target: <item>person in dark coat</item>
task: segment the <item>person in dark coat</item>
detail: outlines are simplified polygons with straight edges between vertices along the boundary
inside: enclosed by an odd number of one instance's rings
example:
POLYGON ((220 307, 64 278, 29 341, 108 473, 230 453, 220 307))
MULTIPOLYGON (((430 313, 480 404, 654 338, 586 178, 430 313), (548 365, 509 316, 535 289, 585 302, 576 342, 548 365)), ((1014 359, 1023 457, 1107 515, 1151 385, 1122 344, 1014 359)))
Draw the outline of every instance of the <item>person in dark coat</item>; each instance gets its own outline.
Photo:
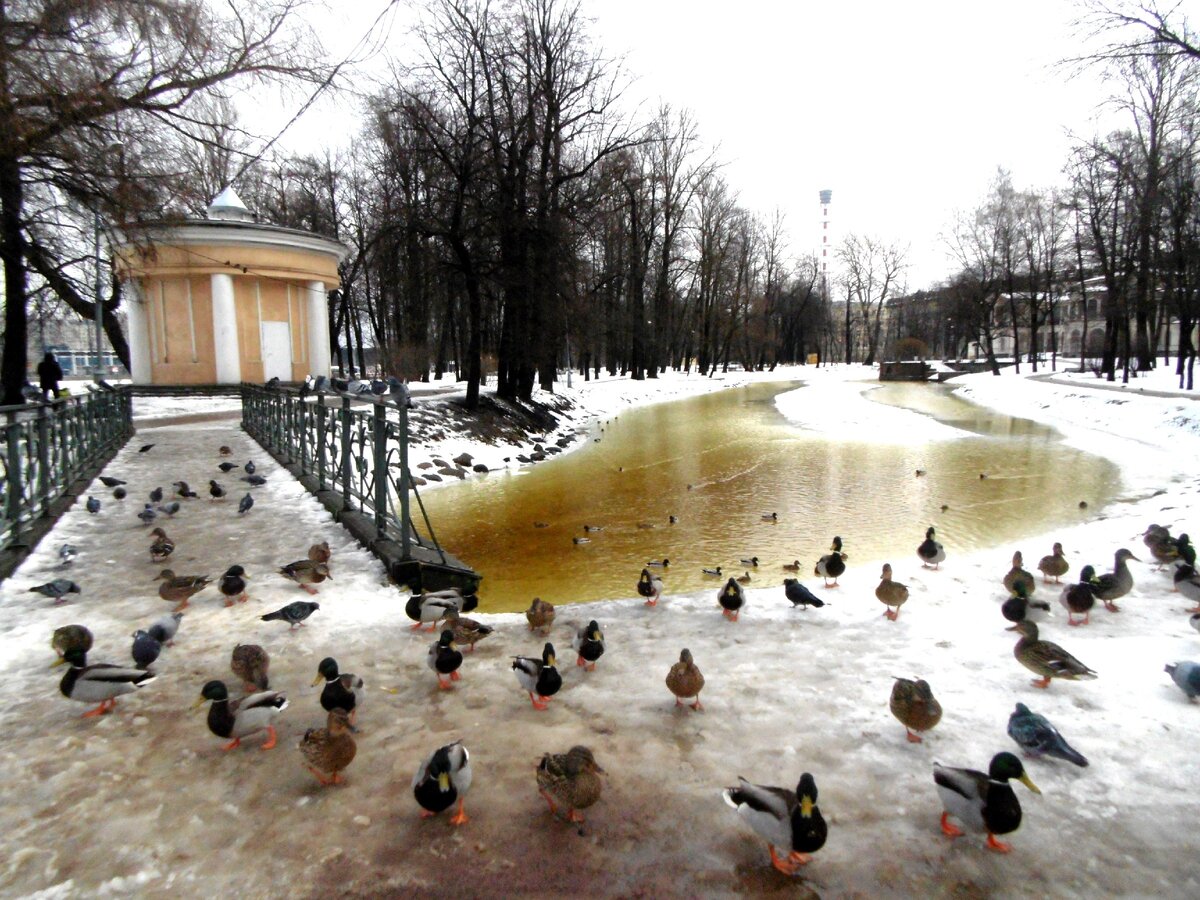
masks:
POLYGON ((48 399, 52 400, 57 398, 59 389, 59 383, 63 376, 63 372, 53 353, 47 351, 43 359, 39 364, 37 370, 41 389, 48 399))

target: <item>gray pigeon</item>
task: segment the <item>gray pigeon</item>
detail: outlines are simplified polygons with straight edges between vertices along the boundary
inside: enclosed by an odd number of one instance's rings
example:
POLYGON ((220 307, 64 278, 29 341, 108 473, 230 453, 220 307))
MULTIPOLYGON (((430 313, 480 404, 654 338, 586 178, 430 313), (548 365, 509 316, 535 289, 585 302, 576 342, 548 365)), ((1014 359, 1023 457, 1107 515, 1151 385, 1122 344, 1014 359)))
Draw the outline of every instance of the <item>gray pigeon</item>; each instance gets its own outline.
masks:
POLYGON ((254 504, 254 499, 248 492, 239 502, 238 510, 239 514, 244 514, 250 510, 254 504))
POLYGON ((820 609, 826 603, 816 596, 796 579, 786 577, 783 581, 786 598, 796 607, 803 606, 806 610, 809 605, 820 609))
POLYGON ((103 475, 98 478, 106 487, 113 488, 127 484, 127 482, 123 480, 103 475))
POLYGON ((93 514, 98 513, 101 507, 101 502, 97 499, 95 497, 89 496, 86 502, 86 508, 88 512, 93 514))
POLYGON ((158 510, 169 516, 173 516, 181 509, 181 503, 178 501, 173 501, 170 503, 158 507, 158 510))
POLYGON ((245 464, 244 468, 247 474, 248 475, 252 475, 256 472, 256 467, 253 461, 251 460, 245 464))
POLYGON ((212 499, 217 500, 224 498, 226 494, 225 489, 219 483, 214 480, 210 480, 209 485, 209 492, 212 499))
POLYGON ((59 549, 58 555, 61 561, 60 567, 66 567, 73 563, 78 553, 77 549, 73 545, 67 544, 63 544, 59 549))
POLYGON ((164 495, 162 486, 158 486, 149 493, 149 500, 153 503, 160 503, 162 500, 164 495))
POLYGON ((161 643, 149 632, 139 629, 133 633, 133 642, 131 650, 132 657, 136 665, 141 669, 145 669, 157 659, 161 651, 161 643))
POLYGON ((147 631, 151 636, 161 644, 171 644, 177 632, 184 614, 183 612, 173 612, 158 619, 147 631))
POLYGON ((1195 630, 1200 631, 1200 613, 1196 613, 1190 616, 1189 621, 1191 625, 1195 630))
POLYGON ((253 474, 254 475, 243 476, 240 480, 247 482, 252 486, 261 486, 265 484, 267 480, 264 476, 253 474))
POLYGON ((1164 671, 1170 674, 1175 683, 1187 696, 1192 703, 1200 694, 1200 664, 1189 661, 1180 661, 1175 663, 1166 665, 1164 671))
POLYGON ((303 601, 295 601, 274 612, 261 616, 262 621, 280 620, 288 622, 293 629, 298 625, 303 627, 303 621, 319 608, 319 604, 315 602, 303 601))
POLYGON ((1010 716, 1007 728, 1008 735, 1030 755, 1037 756, 1045 755, 1066 760, 1080 767, 1089 766, 1087 759, 1071 747, 1052 724, 1042 715, 1034 713, 1022 703, 1017 703, 1014 711, 1010 716))
POLYGON ((228 474, 232 470, 238 467, 237 464, 229 462, 223 462, 218 465, 219 469, 224 473, 228 474))
POLYGON ((118 487, 113 490, 113 497, 118 500, 123 500, 127 495, 127 490, 123 487, 118 487))
POLYGON ((50 582, 30 588, 29 592, 36 592, 53 599, 56 605, 65 602, 65 595, 69 593, 82 593, 79 585, 68 579, 56 579, 50 582))
POLYGON ((148 526, 153 522, 157 515, 151 504, 146 503, 143 510, 138 513, 138 518, 142 520, 144 524, 148 526))

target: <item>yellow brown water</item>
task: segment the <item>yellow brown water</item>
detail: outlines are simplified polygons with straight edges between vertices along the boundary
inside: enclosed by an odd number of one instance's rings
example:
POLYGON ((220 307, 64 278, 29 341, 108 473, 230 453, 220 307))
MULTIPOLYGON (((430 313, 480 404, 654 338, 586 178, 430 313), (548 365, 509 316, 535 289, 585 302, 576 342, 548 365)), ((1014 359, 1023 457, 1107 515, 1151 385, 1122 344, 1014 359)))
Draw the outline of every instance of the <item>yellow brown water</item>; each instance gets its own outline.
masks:
MULTIPOLYGON (((497 473, 422 495, 441 543, 482 574, 481 610, 494 612, 524 610, 535 595, 556 604, 635 596, 638 574, 648 560, 669 558, 670 566, 660 570, 669 593, 684 593, 722 584, 701 569, 721 567, 724 576, 751 573, 750 587, 782 584, 783 564, 799 560, 801 579, 812 579, 814 562, 841 535, 851 568, 889 559, 901 569, 920 564, 914 552, 932 523, 949 556, 989 546, 1008 547, 1020 538, 1095 514, 1118 487, 1117 468, 1102 458, 1064 446, 1053 428, 998 414, 952 395, 945 386, 894 383, 869 392, 869 399, 916 410, 975 435, 960 440, 887 444, 831 439, 792 426, 776 409, 773 397, 798 385, 770 382, 624 412, 590 435, 584 447, 518 472, 497 473), (757 556, 757 568, 739 562, 757 556)), ((1050 552, 1050 547, 1024 547, 1027 560, 1050 552)))

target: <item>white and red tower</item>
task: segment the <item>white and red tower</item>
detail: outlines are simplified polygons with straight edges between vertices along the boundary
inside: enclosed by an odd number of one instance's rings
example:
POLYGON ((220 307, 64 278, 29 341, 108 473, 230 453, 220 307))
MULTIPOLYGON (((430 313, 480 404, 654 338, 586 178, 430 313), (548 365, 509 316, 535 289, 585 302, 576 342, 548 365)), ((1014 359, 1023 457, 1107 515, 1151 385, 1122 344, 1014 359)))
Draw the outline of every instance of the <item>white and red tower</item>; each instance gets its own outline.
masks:
POLYGON ((819 193, 821 208, 820 274, 821 280, 821 287, 823 296, 828 297, 827 282, 827 273, 828 255, 830 248, 830 219, 829 214, 832 193, 832 189, 822 189, 819 193))

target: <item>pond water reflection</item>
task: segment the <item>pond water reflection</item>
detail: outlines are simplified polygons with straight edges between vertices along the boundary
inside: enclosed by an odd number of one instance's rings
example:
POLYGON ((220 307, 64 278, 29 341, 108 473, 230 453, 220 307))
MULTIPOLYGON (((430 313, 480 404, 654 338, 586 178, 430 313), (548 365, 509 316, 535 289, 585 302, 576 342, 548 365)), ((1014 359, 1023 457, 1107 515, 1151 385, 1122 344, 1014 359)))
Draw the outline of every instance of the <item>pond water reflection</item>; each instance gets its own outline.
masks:
MULTIPOLYGON (((635 595, 637 576, 647 560, 668 558, 671 566, 662 571, 668 592, 686 592, 721 583, 700 570, 720 566, 725 574, 743 574, 742 558, 758 557, 759 567, 751 570, 751 587, 781 583, 783 563, 799 560, 804 580, 835 534, 842 536, 851 567, 892 559, 899 573, 917 563, 915 549, 932 523, 952 560, 955 553, 1008 542, 1080 518, 1079 501, 1086 498, 1093 516, 1119 486, 1117 468, 1104 459, 1064 446, 1053 428, 996 413, 953 396, 948 386, 898 383, 884 385, 866 395, 873 401, 909 408, 971 433, 966 439, 907 444, 835 440, 794 427, 775 409, 775 395, 798 388, 795 383, 768 383, 632 410, 602 425, 586 446, 519 472, 498 473, 422 495, 441 543, 484 575, 481 597, 483 611, 522 611, 535 595, 557 604, 635 595)), ((1025 557, 1037 559, 1051 548, 1027 547, 1025 557)))

